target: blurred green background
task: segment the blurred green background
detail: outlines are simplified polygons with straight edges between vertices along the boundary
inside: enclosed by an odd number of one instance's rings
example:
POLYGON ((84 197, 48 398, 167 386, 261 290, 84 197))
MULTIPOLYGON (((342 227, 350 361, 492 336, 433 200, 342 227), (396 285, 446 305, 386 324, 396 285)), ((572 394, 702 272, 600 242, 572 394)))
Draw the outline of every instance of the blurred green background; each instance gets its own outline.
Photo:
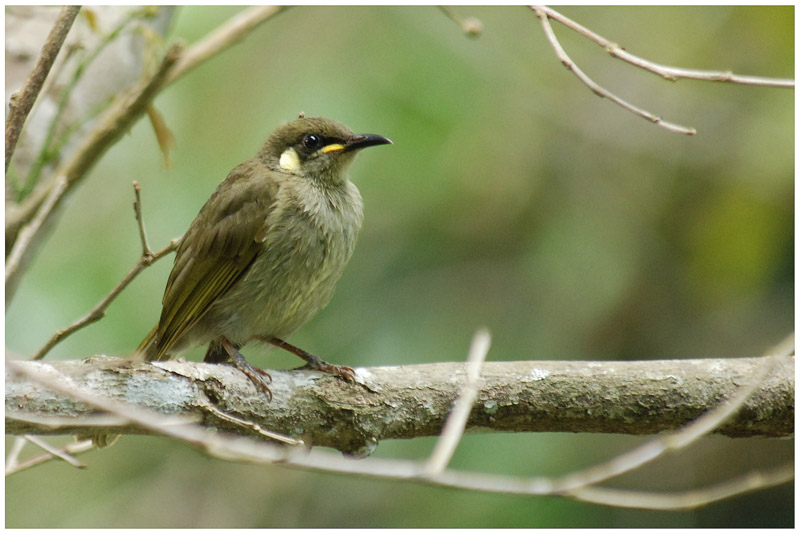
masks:
MULTIPOLYGON (((794 322, 794 91, 688 80, 671 83, 610 58, 603 50, 554 23, 565 48, 586 73, 616 94, 668 120, 698 128, 694 138, 670 133, 594 95, 557 61, 533 12, 523 7, 455 7, 458 15, 479 17, 485 27, 481 38, 469 39, 439 10, 432 7, 299 7, 276 16, 242 42, 183 78, 155 101, 177 140, 172 169, 165 169, 150 126, 142 120, 103 159, 69 203, 69 209, 30 270, 6 316, 6 346, 24 356, 33 352, 55 331, 83 315, 109 291, 138 259, 140 248, 132 207, 132 180, 141 182, 145 219, 154 249, 183 232, 216 186, 236 164, 252 156, 272 129, 302 112, 336 118, 358 131, 388 135, 396 144, 362 154, 351 175, 365 199, 365 225, 352 260, 329 307, 291 340, 337 364, 369 366, 464 360, 472 333, 483 324, 494 334, 489 360, 619 360, 757 356, 792 331, 794 322)), ((6 527, 594 527, 792 526, 794 516, 791 484, 688 512, 653 512, 606 508, 558 499, 483 494, 218 461, 162 438, 126 437, 109 449, 84 455, 86 471, 56 462, 12 476, 6 482, 6 527)), ((639 55, 662 64, 775 77, 794 77, 794 7, 563 7, 559 11, 639 55)), ((607 459, 645 439, 610 435, 529 434, 467 436, 452 462, 459 469, 526 475, 560 474, 607 459)), ((677 490, 697 487, 792 458, 793 441, 710 438, 608 485, 647 490, 677 490)), ((130 353, 156 321, 171 258, 148 269, 108 310, 108 317, 57 346, 49 360, 130 353)), ((169 38, 195 42, 240 9, 231 7, 179 7, 169 38)), ((376 456, 424 458, 435 440, 381 442, 376 456)), ((297 358, 252 346, 245 352, 254 364, 273 368, 299 365, 297 358)), ((202 358, 202 348, 186 356, 202 358)))

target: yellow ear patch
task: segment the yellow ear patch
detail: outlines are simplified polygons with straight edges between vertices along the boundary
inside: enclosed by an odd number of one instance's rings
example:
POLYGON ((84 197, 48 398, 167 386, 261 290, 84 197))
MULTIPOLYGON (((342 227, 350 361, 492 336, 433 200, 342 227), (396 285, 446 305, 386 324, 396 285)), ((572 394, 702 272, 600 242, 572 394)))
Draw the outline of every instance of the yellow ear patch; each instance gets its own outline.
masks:
POLYGON ((285 170, 290 171, 299 171, 301 167, 300 159, 297 153, 294 149, 290 147, 283 152, 280 157, 279 162, 280 167, 285 170))
POLYGON ((330 152, 342 150, 345 148, 345 145, 335 143, 324 146, 321 150, 322 152, 326 154, 330 152))

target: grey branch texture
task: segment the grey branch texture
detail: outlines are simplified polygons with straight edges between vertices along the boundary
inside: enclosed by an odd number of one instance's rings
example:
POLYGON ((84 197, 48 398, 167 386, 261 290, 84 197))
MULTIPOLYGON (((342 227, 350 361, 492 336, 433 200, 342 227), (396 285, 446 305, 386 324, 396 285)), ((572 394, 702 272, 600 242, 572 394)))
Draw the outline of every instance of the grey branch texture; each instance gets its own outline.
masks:
MULTIPOLYGON (((446 363, 357 369, 357 385, 310 370, 271 371, 273 400, 269 402, 249 380, 231 366, 178 361, 147 363, 107 357, 95 357, 84 360, 49 362, 13 362, 15 368, 6 368, 6 434, 145 434, 153 432, 122 419, 102 414, 94 406, 52 389, 36 380, 36 376, 58 381, 62 387, 116 403, 122 402, 163 415, 178 416, 232 433, 254 435, 257 427, 303 440, 307 445, 331 447, 355 455, 368 455, 381 440, 438 435, 465 381, 465 363, 446 363)), ((648 434, 677 429, 735 395, 739 388, 748 385, 762 358, 612 362, 558 361, 486 362, 481 369, 478 396, 467 423, 467 432, 586 432, 648 434)), ((715 432, 732 437, 792 435, 794 422, 794 358, 781 358, 745 405, 715 432)))

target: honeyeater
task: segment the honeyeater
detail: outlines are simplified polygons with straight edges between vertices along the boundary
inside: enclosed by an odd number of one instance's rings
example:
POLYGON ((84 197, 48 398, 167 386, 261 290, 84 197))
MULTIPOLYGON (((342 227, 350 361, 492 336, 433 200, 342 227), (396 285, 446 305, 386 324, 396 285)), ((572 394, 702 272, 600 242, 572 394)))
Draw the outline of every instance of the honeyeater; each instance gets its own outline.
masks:
POLYGON ((238 350, 254 339, 281 347, 307 360, 309 367, 353 379, 352 368, 331 364, 284 341, 327 305, 353 251, 362 222, 362 200, 357 188, 348 178, 349 167, 361 149, 392 142, 381 135, 355 134, 346 126, 328 118, 301 118, 277 127, 254 157, 235 167, 200 210, 180 242, 164 293, 160 320, 137 349, 148 360, 166 360, 193 347, 208 344, 204 361, 218 363, 229 361, 268 394, 269 374, 249 364, 238 350))

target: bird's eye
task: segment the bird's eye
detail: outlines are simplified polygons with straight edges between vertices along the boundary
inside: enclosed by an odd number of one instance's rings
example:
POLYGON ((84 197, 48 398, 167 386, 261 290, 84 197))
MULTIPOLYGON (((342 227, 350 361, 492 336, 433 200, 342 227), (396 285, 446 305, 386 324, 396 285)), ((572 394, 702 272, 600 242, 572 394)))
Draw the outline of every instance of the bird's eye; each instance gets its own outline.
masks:
POLYGON ((319 149, 322 145, 322 138, 318 135, 310 134, 305 136, 303 140, 303 144, 307 149, 311 150, 315 150, 319 149))

